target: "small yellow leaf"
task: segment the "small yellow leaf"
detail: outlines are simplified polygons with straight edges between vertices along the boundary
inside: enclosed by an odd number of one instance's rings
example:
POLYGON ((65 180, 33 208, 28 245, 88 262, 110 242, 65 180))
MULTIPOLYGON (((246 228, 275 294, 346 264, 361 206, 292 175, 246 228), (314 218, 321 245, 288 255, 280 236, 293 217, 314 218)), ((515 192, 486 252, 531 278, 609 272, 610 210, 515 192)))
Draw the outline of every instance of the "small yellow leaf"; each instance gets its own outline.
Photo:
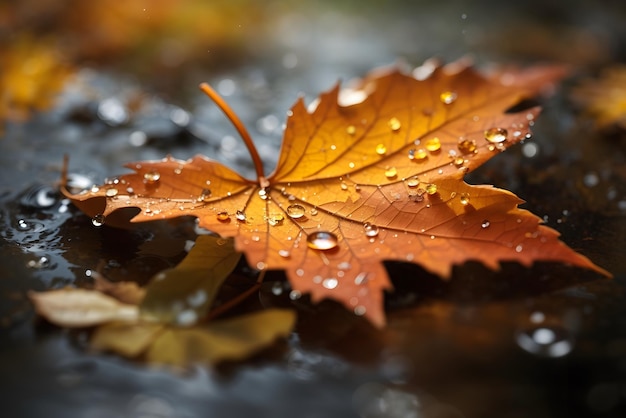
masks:
POLYGON ((97 291, 81 289, 67 288, 66 289, 54 290, 46 292, 29 292, 29 297, 35 306, 37 312, 55 325, 66 327, 87 327, 113 321, 119 321, 132 322, 138 319, 139 310, 137 306, 122 303, 111 297, 97 291))
POLYGON ((221 285, 234 269, 241 258, 241 253, 235 252, 233 240, 209 235, 200 235, 197 239, 195 244, 183 261, 174 268, 166 270, 156 275, 147 287, 145 297, 141 303, 140 307, 142 315, 165 322, 189 326, 206 315, 221 285))
POLYGON ((165 328, 163 325, 154 323, 134 323, 114 322, 105 324, 97 328, 93 334, 90 343, 92 348, 105 351, 112 351, 128 358, 134 358, 144 352, 155 339, 165 328))
POLYGON ((271 343, 277 338, 287 336, 295 324, 296 315, 293 311, 277 309, 271 309, 235 318, 213 323, 207 328, 169 328, 160 335, 148 349, 146 356, 149 362, 184 366, 193 363, 214 363, 224 360, 239 360, 245 358, 271 343))

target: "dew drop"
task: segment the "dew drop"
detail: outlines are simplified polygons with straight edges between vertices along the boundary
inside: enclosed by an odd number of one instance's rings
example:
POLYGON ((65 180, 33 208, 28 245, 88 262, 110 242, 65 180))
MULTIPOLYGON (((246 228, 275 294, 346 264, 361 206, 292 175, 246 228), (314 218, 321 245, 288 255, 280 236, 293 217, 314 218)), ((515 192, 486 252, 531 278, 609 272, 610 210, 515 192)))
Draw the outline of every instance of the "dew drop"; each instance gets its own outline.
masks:
POLYGON ((346 129, 346 133, 350 135, 354 135, 356 132, 356 127, 353 125, 349 125, 346 129))
POLYGON ((118 190, 116 188, 106 189, 105 195, 108 197, 113 197, 117 195, 118 194, 118 190))
POLYGON ((520 244, 515 247, 515 251, 518 253, 521 253, 523 250, 523 246, 520 244))
POLYGON ((493 144, 498 144, 506 141, 507 137, 507 130, 502 128, 494 128, 489 129, 484 132, 484 136, 487 141, 493 144))
POLYGON ((483 220, 481 224, 481 227, 484 229, 488 228, 490 225, 490 221, 488 220, 483 220))
POLYGON ((296 204, 292 204, 287 207, 287 214, 290 218, 294 219, 298 219, 302 218, 305 214, 306 210, 305 209, 302 205, 296 204))
POLYGON ((289 250, 282 249, 278 251, 279 256, 283 257, 284 258, 289 258, 290 256, 291 255, 289 250))
POLYGON ((425 188, 426 193, 430 195, 435 195, 433 194, 437 193, 437 188, 436 184, 430 183, 426 185, 425 188))
POLYGON ((438 137, 434 137, 424 141, 424 145, 427 150, 431 152, 435 152, 440 150, 441 149, 441 145, 440 141, 438 137))
POLYGON ((419 148, 420 149, 410 150, 409 153, 409 159, 419 162, 421 162, 425 161, 428 157, 426 150, 419 148))
POLYGON ((474 140, 466 139, 460 139, 457 145, 458 148, 461 152, 466 154, 475 152, 477 148, 476 142, 474 140))
POLYGON ((155 183, 159 181, 161 176, 159 172, 154 170, 152 170, 145 173, 144 173, 143 177, 145 182, 150 184, 151 183, 155 183))
POLYGON ((281 224, 284 219, 284 216, 280 213, 274 213, 270 215, 267 220, 268 222, 271 226, 276 226, 280 224, 281 224))
POLYGON ((395 167, 391 167, 387 169, 386 168, 385 175, 388 179, 392 179, 396 177, 397 175, 397 170, 395 167))
POLYGON ((419 181, 418 178, 414 177, 410 178, 406 181, 406 185, 410 188, 415 188, 419 185, 419 181))
POLYGON ((396 117, 392 117, 388 122, 388 125, 391 130, 395 132, 399 131, 401 127, 401 123, 396 117))
POLYGON ((92 224, 97 227, 98 227, 102 226, 105 222, 105 216, 102 214, 96 214, 92 219, 92 224))
POLYGON ((455 157, 453 160, 453 164, 457 167, 462 167, 465 162, 465 159, 462 157, 455 157))
POLYGON ((312 208, 310 211, 310 213, 312 216, 316 216, 318 214, 318 210, 316 208, 312 208))
POLYGON ((350 162, 348 165, 349 168, 351 169, 355 168, 355 164, 354 162, 350 162))
POLYGON ((337 278, 327 278, 323 280, 322 285, 324 288, 329 289, 333 289, 337 287, 338 283, 338 282, 337 278))
POLYGON ((317 231, 310 234, 307 238, 307 243, 309 247, 318 250, 330 250, 337 247, 338 243, 338 239, 336 235, 330 232, 324 231, 317 231))
POLYGON ((447 105, 451 104, 456 101, 457 97, 458 97, 456 92, 452 91, 445 91, 440 94, 440 98, 441 102, 447 105))
POLYGON ((379 155, 385 155, 387 151, 387 149, 385 145, 383 144, 378 144, 375 149, 375 152, 379 155))
POLYGON ((465 206, 469 204, 470 202, 470 198, 469 194, 465 193, 461 193, 460 198, 460 203, 465 206))
POLYGON ((368 222, 367 222, 362 226, 364 227, 365 235, 370 238, 378 236, 379 232, 379 228, 375 225, 372 224, 368 222))
POLYGON ((237 210, 235 216, 238 221, 245 222, 247 218, 246 214, 242 211, 241 210, 237 210))
POLYGON ((350 263, 346 261, 345 261, 338 264, 337 267, 340 270, 348 270, 352 267, 350 263))
POLYGON ((229 220, 230 218, 228 212, 224 211, 219 211, 216 216, 218 221, 225 222, 229 220))
POLYGON ((341 189, 345 191, 346 190, 348 190, 348 186, 345 182, 341 182, 341 186, 340 184, 341 189))
POLYGON ((283 283, 279 282, 274 282, 274 283, 271 288, 271 291, 273 295, 278 296, 282 294, 283 292, 283 283))
POLYGON ((263 188, 258 191, 258 193, 259 197, 264 200, 266 200, 268 199, 268 195, 266 190, 263 188))

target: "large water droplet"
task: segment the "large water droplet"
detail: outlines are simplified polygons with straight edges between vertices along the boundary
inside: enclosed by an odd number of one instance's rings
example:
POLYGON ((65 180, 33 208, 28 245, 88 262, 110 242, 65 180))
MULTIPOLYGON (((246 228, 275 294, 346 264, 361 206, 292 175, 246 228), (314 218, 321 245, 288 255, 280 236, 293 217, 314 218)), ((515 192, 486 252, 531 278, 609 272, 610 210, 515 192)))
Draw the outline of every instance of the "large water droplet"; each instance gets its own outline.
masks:
POLYGON ((368 222, 365 222, 363 226, 365 233, 366 237, 376 237, 379 233, 379 228, 375 225, 372 224, 368 222))
POLYGON ((105 222, 105 216, 102 214, 96 214, 92 219, 92 224, 97 227, 98 227, 102 226, 105 222))
POLYGON ((401 123, 396 117, 392 117, 388 122, 388 125, 391 130, 395 132, 397 132, 401 127, 401 123))
POLYGON ((452 91, 445 91, 440 94, 440 98, 441 102, 447 105, 451 104, 456 101, 457 97, 458 97, 456 92, 452 91))
POLYGON ((502 128, 494 128, 487 129, 484 133, 485 139, 489 142, 495 144, 501 143, 507 140, 507 130, 502 128))
POLYGON ((161 176, 159 172, 154 170, 150 170, 152 171, 147 171, 143 176, 145 182, 151 184, 151 183, 155 183, 159 181, 161 176))
POLYGON ((440 141, 438 137, 434 137, 426 140, 423 143, 426 149, 431 152, 435 152, 440 150, 441 149, 441 145, 440 141))
POLYGON ((466 154, 475 152, 477 148, 476 142, 474 140, 466 139, 460 139, 457 145, 458 148, 461 152, 466 154))
POLYGON ((338 239, 336 235, 330 232, 326 231, 316 231, 307 236, 307 243, 309 247, 318 250, 330 250, 336 248, 338 244, 338 239))
POLYGON ((387 150, 386 146, 383 144, 378 144, 375 149, 375 151, 378 155, 382 155, 386 154, 387 150))
POLYGON ((292 204, 287 207, 287 214, 290 218, 295 219, 299 219, 303 217, 305 215, 306 211, 305 207, 299 204, 292 204))
POLYGON ((284 218, 284 216, 280 213, 274 213, 270 215, 267 220, 268 222, 271 226, 275 226, 279 225, 283 222, 284 218))

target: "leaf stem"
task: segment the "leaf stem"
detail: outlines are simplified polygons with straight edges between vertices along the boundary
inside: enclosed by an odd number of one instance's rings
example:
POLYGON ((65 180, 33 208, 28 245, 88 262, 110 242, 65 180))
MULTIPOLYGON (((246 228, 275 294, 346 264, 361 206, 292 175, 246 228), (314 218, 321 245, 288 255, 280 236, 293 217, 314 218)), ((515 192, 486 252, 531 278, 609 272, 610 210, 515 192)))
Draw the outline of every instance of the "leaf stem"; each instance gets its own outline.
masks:
POLYGON ((262 270, 258 277, 256 282, 249 288, 235 297, 229 300, 223 304, 215 308, 208 313, 207 320, 210 320, 215 318, 242 302, 255 292, 260 289, 262 283, 265 275, 266 270, 262 270))
POLYGON ((250 135, 237 115, 221 96, 207 83, 201 83, 199 87, 205 94, 211 98, 224 113, 234 126, 242 138, 248 149, 252 158, 255 168, 258 180, 261 183, 265 182, 265 176, 262 161, 250 135))

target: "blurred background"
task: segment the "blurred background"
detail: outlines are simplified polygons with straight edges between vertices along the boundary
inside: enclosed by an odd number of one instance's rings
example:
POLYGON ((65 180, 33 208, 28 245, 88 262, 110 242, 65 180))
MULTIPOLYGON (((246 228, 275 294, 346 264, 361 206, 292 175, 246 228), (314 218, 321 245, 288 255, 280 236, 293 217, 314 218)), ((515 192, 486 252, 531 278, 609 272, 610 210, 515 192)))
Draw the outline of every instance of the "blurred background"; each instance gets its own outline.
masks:
MULTIPOLYGON (((132 0, 121 2, 98 0, 6 0, 0 3, 0 352, 0 399, 12 416, 89 417, 421 417, 623 417, 626 413, 626 284, 623 252, 626 242, 626 6, 621 0, 549 2, 362 0, 277 1, 132 0), (245 147, 221 112, 196 87, 206 80, 229 102, 249 128, 269 171, 277 158, 286 112, 300 94, 309 102, 339 81, 346 83, 377 66, 401 63, 414 67, 433 56, 447 62, 470 56, 480 69, 498 65, 567 64, 572 71, 555 96, 542 103, 546 109, 535 125, 535 139, 509 150, 469 176, 468 182, 493 184, 511 190, 527 201, 526 207, 562 233, 565 242, 617 276, 611 281, 565 266, 542 264, 529 269, 512 264, 495 273, 471 263, 456 269, 452 280, 444 283, 414 265, 388 264, 397 292, 388 296, 389 327, 378 331, 329 302, 318 306, 298 305, 300 323, 290 339, 244 363, 179 371, 159 369, 86 350, 87 332, 65 332, 36 320, 25 292, 90 283, 86 272, 99 266, 110 279, 143 281, 182 259, 186 241, 195 237, 186 224, 143 225, 129 232, 95 227, 56 192, 64 154, 70 156, 70 179, 76 187, 88 187, 121 172, 129 161, 163 158, 167 153, 184 160, 198 153, 217 159, 251 177, 255 173, 245 147)), ((274 285, 286 286, 280 274, 270 276, 256 303, 263 306, 290 304, 274 285)))

